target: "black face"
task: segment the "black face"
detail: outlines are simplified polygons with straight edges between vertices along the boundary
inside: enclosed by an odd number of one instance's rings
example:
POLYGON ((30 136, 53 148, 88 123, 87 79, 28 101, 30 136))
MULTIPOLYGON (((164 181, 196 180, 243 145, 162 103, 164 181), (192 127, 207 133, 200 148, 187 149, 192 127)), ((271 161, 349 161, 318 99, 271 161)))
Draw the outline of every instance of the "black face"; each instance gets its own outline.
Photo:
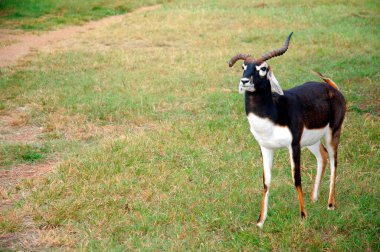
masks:
POLYGON ((268 64, 265 62, 261 63, 259 66, 254 63, 244 64, 242 66, 243 71, 244 69, 243 75, 241 79, 241 84, 242 82, 244 86, 253 86, 255 91, 258 90, 263 90, 267 88, 269 86, 270 89, 270 84, 267 77, 268 69, 268 64))
POLYGON ((241 78, 245 78, 250 79, 256 70, 255 65, 256 64, 247 64, 247 65, 243 63, 242 67, 243 71, 243 77, 241 78))

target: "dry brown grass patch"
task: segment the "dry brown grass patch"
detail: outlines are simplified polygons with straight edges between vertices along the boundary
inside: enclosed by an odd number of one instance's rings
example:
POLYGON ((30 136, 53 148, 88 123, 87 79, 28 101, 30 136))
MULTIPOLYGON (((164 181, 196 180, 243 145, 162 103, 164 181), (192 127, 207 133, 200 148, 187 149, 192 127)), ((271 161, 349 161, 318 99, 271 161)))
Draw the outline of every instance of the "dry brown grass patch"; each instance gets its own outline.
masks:
POLYGON ((15 142, 30 142, 38 140, 38 136, 41 132, 41 128, 27 124, 30 122, 30 116, 23 107, 15 110, 2 115, 0 115, 0 127, 1 125, 0 134, 0 141, 15 142))

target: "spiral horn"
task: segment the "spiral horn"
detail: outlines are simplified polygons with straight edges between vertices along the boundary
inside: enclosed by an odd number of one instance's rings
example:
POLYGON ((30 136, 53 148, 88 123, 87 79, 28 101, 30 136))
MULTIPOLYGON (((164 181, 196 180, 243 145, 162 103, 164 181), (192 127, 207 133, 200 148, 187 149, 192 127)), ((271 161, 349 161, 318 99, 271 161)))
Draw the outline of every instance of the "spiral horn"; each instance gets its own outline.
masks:
POLYGON ((230 68, 231 67, 239 60, 243 60, 246 61, 253 62, 253 57, 252 59, 251 55, 247 54, 238 54, 234 56, 233 56, 228 63, 230 68))
POLYGON ((254 60, 254 61, 256 65, 260 65, 261 63, 270 59, 274 57, 280 56, 280 55, 284 54, 287 50, 289 46, 290 40, 293 34, 293 32, 292 31, 286 40, 284 46, 279 49, 270 51, 266 53, 259 58, 254 60))

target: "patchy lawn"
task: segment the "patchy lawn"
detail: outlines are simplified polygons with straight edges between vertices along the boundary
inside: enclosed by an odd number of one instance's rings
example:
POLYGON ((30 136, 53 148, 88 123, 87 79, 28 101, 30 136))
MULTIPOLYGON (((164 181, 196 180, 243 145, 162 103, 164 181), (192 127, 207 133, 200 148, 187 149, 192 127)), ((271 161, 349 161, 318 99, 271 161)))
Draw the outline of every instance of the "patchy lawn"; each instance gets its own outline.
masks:
POLYGON ((58 43, 50 53, 42 52, 14 67, 1 69, 0 89, 1 113, 7 115, 22 108, 27 119, 16 127, 30 126, 39 128, 38 138, 26 143, 12 143, 2 139, 0 153, 8 153, 1 169, 14 165, 42 164, 57 156, 61 161, 54 171, 39 179, 27 179, 1 189, 1 198, 14 202, 1 209, 0 226, 1 246, 8 249, 149 250, 210 250, 219 251, 242 250, 323 250, 346 251, 379 250, 380 202, 378 189, 380 128, 379 123, 379 5, 373 1, 271 1, 261 2, 225 0, 221 1, 174 1, 149 12, 132 13, 118 23, 95 29, 58 43), (260 55, 266 51, 280 46, 291 30, 295 33, 287 54, 269 61, 279 82, 286 89, 315 78, 308 69, 314 69, 331 77, 338 85, 347 99, 348 111, 342 134, 337 174, 336 211, 327 211, 329 171, 325 173, 318 203, 312 203, 308 196, 312 189, 316 166, 314 158, 307 150, 303 150, 302 173, 308 219, 300 221, 297 196, 292 182, 287 150, 280 150, 276 152, 268 216, 263 230, 256 229, 255 222, 260 210, 262 191, 262 166, 258 145, 250 134, 244 111, 243 97, 236 92, 241 68, 228 68, 227 61, 238 52, 260 55), (25 159, 25 150, 33 154, 25 159))

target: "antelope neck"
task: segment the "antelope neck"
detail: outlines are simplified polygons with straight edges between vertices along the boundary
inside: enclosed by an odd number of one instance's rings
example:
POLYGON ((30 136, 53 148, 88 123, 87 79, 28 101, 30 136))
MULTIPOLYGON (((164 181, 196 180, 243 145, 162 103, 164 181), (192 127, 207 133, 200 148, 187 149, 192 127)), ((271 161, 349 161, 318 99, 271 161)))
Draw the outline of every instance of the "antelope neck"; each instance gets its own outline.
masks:
POLYGON ((272 94, 270 90, 269 88, 269 90, 261 91, 250 92, 246 91, 245 94, 245 107, 247 117, 251 112, 257 116, 264 118, 268 118, 274 121, 275 118, 277 114, 277 110, 272 98, 272 94))

